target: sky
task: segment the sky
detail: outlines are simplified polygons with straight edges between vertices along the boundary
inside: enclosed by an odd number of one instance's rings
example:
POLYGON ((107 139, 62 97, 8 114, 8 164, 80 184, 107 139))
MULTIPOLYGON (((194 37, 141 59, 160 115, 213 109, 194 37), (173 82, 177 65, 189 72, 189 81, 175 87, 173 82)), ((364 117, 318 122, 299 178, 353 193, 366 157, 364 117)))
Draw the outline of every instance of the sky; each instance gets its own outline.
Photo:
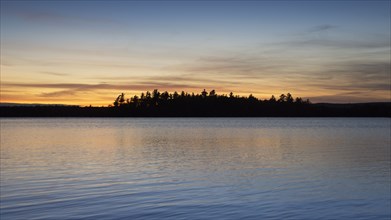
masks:
POLYGON ((390 101, 391 92, 390 53, 390 1, 211 1, 30 1, 1 1, 1 24, 0 28, 1 52, 1 102, 67 104, 103 106, 111 105, 117 95, 123 92, 129 97, 155 89, 172 92, 181 91, 200 93, 203 89, 210 90, 215 89, 218 94, 252 95, 267 100, 271 96, 289 92, 295 97, 309 98, 313 102, 327 102, 344 103, 390 101))

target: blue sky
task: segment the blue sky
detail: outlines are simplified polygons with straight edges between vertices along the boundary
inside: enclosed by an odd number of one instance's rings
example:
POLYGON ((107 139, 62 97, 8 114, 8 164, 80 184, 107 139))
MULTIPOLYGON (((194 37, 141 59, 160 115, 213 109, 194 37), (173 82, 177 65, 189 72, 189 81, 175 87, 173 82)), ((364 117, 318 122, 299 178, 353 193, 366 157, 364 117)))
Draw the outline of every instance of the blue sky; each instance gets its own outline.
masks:
POLYGON ((1 63, 2 101, 75 103, 86 104, 92 100, 87 97, 95 96, 93 104, 99 105, 110 102, 120 91, 132 95, 157 88, 161 90, 199 92, 203 89, 216 89, 218 93, 253 94, 260 98, 268 98, 273 94, 290 92, 297 96, 307 97, 316 102, 347 102, 390 101, 390 1, 200 1, 1 1, 1 63))

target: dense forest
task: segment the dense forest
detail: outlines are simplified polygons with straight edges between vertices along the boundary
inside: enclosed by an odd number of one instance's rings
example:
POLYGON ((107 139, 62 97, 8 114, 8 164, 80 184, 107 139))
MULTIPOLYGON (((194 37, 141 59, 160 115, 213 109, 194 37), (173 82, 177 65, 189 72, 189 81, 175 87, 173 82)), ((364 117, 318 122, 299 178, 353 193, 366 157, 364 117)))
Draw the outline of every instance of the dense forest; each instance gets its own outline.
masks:
POLYGON ((209 92, 203 90, 200 94, 188 93, 184 92, 176 93, 160 92, 156 89, 151 92, 141 93, 140 97, 137 95, 127 99, 123 93, 118 96, 113 103, 113 107, 118 109, 121 113, 129 113, 136 116, 251 116, 280 114, 287 111, 298 113, 300 109, 304 110, 306 105, 310 104, 309 100, 302 101, 302 98, 294 98, 290 93, 282 94, 276 99, 274 95, 268 100, 259 100, 251 94, 247 97, 235 95, 232 92, 228 95, 219 95, 213 89, 209 92))
POLYGON ((219 95, 213 90, 209 91, 203 90, 200 94, 188 93, 184 92, 178 93, 161 92, 156 89, 151 92, 142 93, 127 99, 124 93, 118 95, 114 102, 107 107, 52 106, 16 106, 0 107, 0 116, 3 117, 391 117, 391 103, 387 102, 383 103, 332 104, 312 104, 308 99, 304 100, 299 97, 294 97, 289 93, 281 95, 277 97, 273 96, 269 99, 262 100, 255 97, 251 94, 247 97, 235 95, 232 92, 227 95, 219 95))

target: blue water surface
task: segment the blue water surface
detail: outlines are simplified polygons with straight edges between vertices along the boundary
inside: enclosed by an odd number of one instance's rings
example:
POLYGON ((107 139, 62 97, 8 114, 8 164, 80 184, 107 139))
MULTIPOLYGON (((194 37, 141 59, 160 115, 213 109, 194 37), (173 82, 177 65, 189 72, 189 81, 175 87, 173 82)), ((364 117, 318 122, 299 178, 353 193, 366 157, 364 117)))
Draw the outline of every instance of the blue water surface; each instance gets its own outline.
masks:
POLYGON ((390 134, 390 119, 386 118, 150 118, 141 119, 129 118, 60 118, 40 119, 34 118, 8 119, 2 118, 1 123, 1 186, 0 219, 180 219, 391 219, 390 134))

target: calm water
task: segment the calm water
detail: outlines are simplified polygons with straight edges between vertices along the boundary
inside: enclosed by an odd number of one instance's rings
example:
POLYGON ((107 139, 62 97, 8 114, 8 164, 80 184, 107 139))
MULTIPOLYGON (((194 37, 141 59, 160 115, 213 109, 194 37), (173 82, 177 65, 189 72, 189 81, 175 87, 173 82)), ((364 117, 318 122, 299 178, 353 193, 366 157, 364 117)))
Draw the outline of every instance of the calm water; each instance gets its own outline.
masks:
POLYGON ((78 218, 101 219, 121 218, 130 219, 263 219, 390 219, 391 180, 390 173, 390 119, 349 118, 305 119, 296 118, 250 119, 227 118, 215 119, 207 118, 177 119, 1 119, 1 198, 0 209, 1 219, 73 219, 78 218))

